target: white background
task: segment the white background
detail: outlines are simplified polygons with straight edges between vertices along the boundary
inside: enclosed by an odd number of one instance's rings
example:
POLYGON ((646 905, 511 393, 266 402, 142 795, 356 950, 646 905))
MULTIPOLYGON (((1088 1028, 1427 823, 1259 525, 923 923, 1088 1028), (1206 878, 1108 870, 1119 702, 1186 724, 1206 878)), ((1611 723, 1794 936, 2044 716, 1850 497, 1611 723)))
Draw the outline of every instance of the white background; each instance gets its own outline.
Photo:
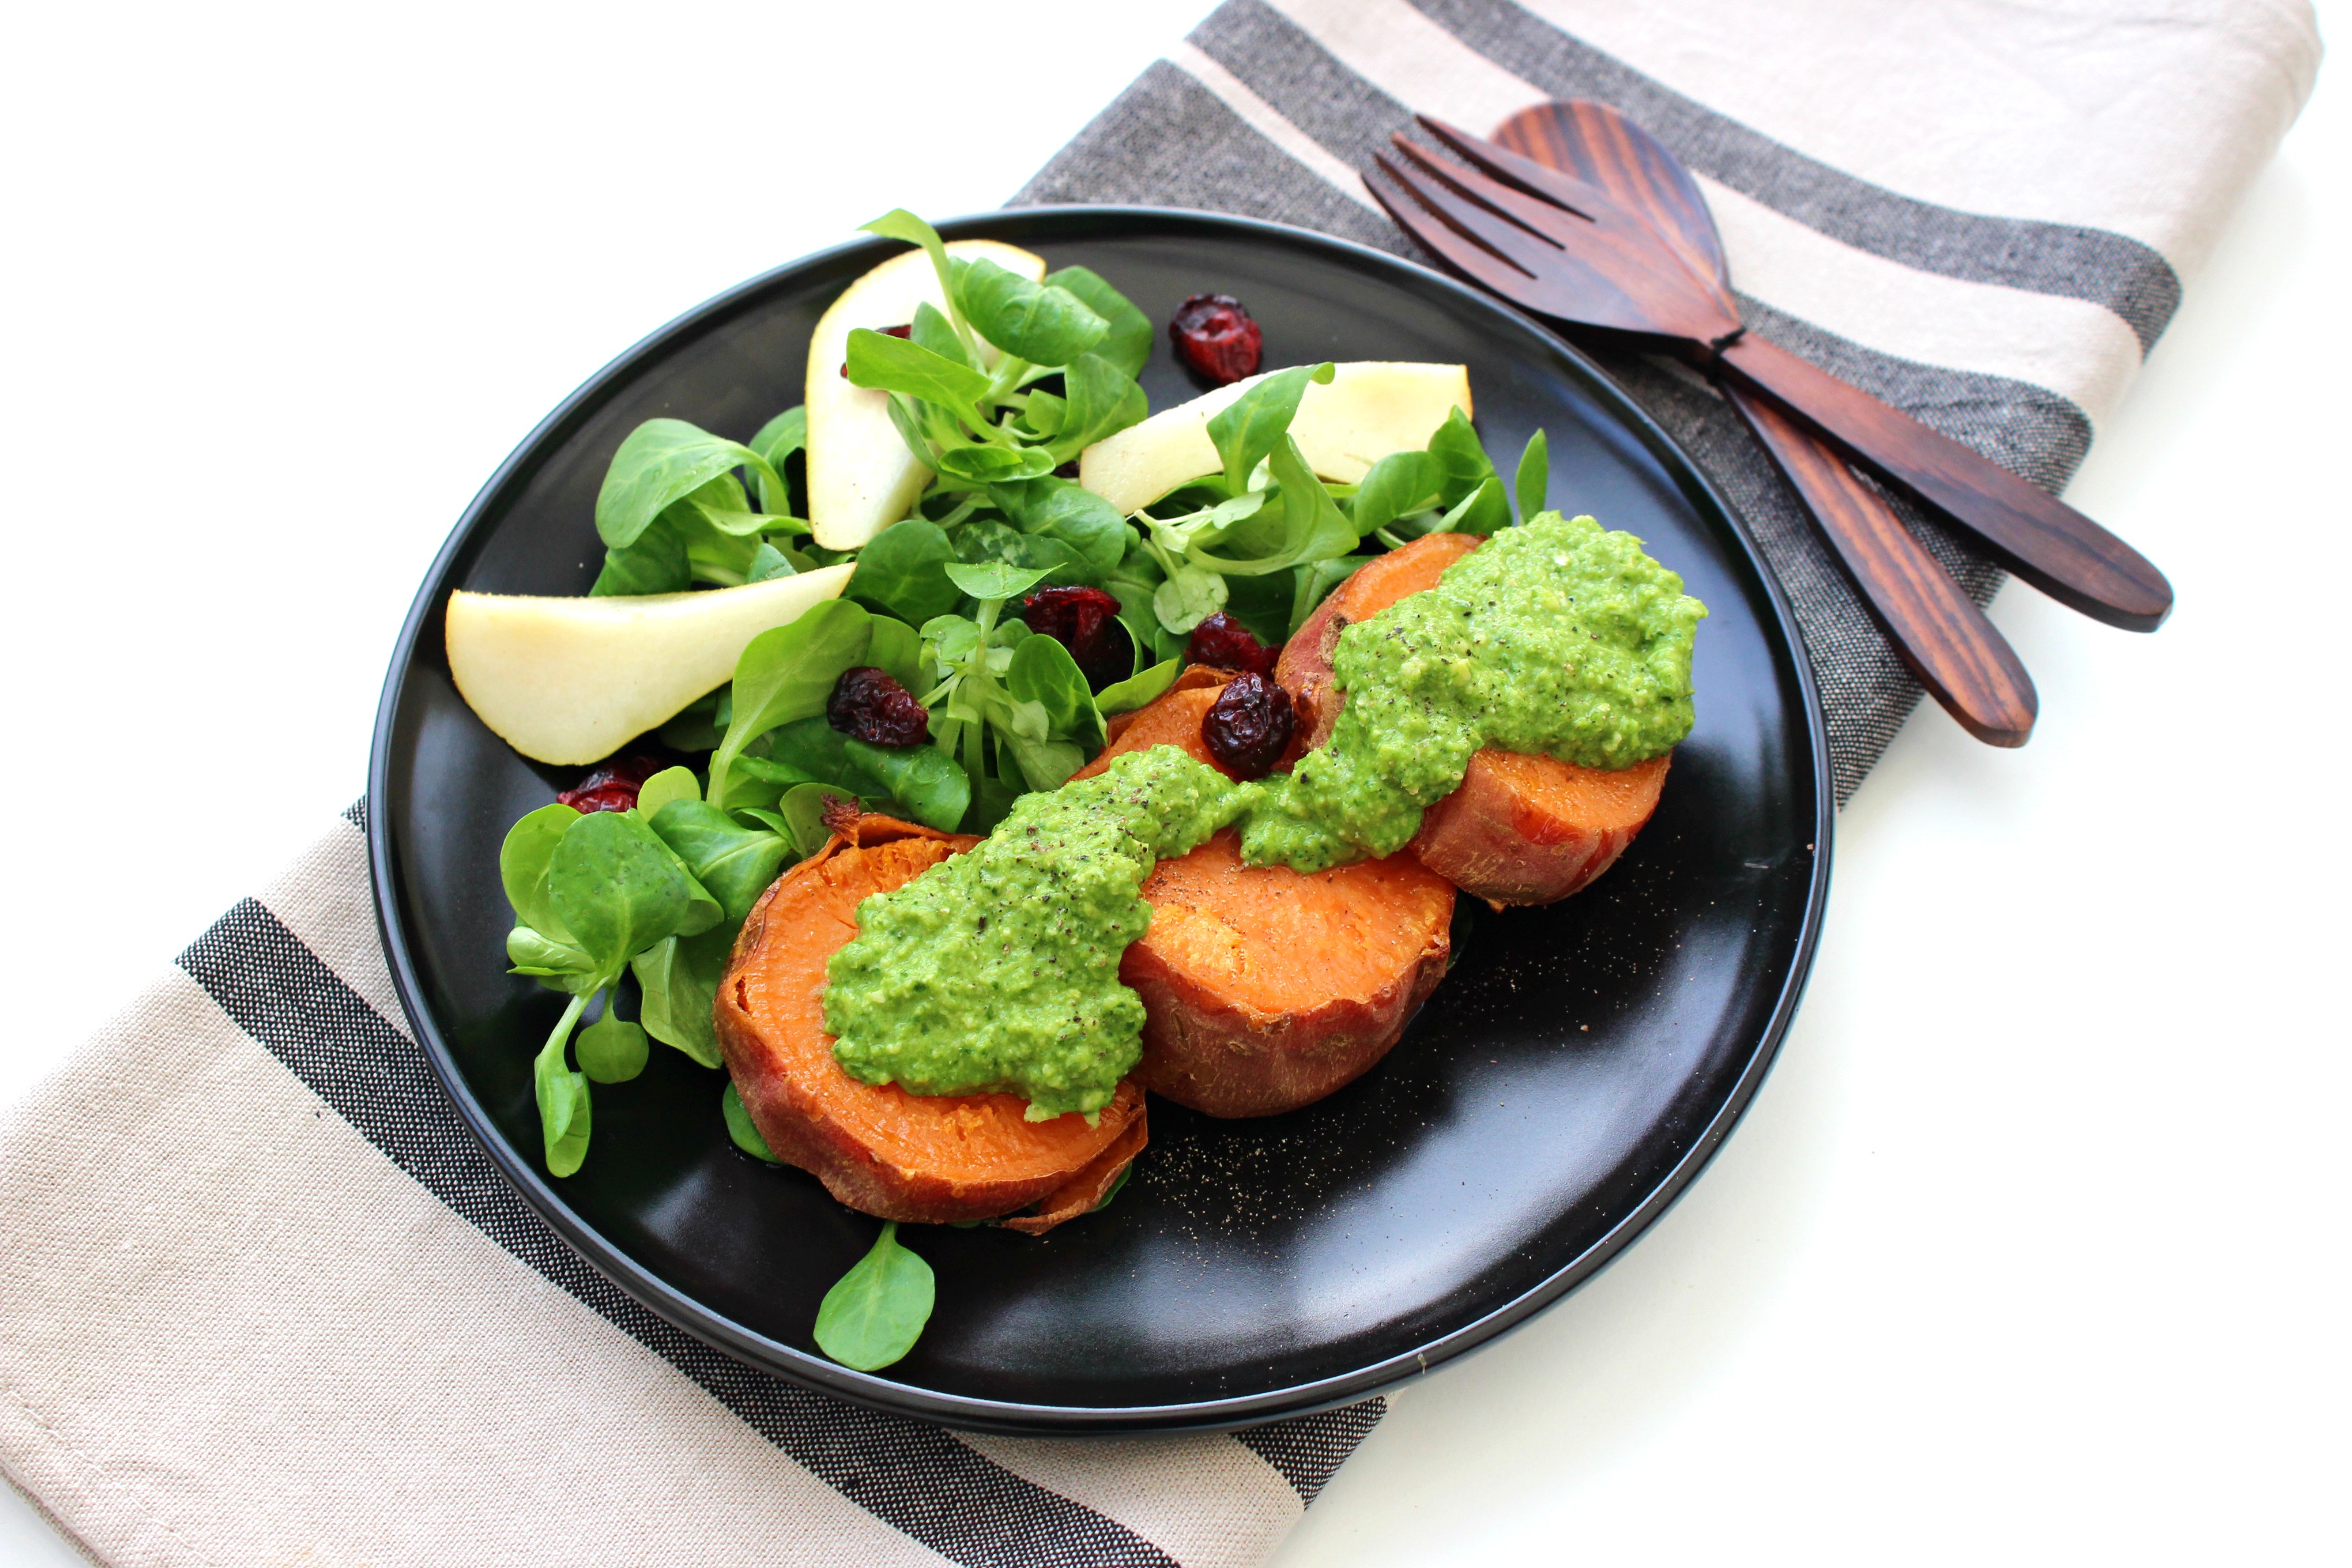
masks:
MULTIPOLYGON (((2352 112, 2326 79, 2069 494, 2171 572, 2181 607, 2155 638, 2108 631, 2013 586, 1993 610, 2040 684, 2041 731, 2023 752, 1992 752, 1925 710, 1843 817, 1829 922, 1807 1001, 1771 1079, 1705 1180, 1622 1262, 1530 1328, 1407 1391, 1282 1552, 1281 1568, 1629 1561, 2294 1563, 2345 1559, 2347 1261, 2345 854, 2346 277, 2352 277, 2352 112)), ((899 205, 941 216, 995 205, 1202 12, 1206 0, 1122 0, 999 26, 966 6, 46 7, 16 15, 0 64, 6 488, 5 1001, 0 1102, 14 1097, 362 790, 371 722, 392 639, 424 568, 475 489, 543 413, 615 353, 698 300, 899 205)), ((79 1562, 14 1495, 0 1490, 0 1563, 79 1562)))

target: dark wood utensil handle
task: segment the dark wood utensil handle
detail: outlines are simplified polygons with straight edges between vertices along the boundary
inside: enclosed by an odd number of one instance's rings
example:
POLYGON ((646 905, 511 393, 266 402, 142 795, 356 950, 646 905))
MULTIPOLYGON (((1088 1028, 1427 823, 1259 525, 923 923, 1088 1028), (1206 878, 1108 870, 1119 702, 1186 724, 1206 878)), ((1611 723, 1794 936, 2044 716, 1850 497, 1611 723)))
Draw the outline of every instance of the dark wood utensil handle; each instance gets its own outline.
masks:
POLYGON ((1878 495, 1849 468, 1843 458, 1768 398, 1735 384, 1727 388, 1731 400, 1806 504, 1896 652, 1929 692, 1969 732, 1990 744, 2014 748, 2028 742, 2038 713, 2038 698, 2032 681, 2010 645, 1878 495))
POLYGON ((1734 341, 1720 355, 1720 366, 1731 380, 1769 395, 1857 461, 1920 499, 1989 545, 2010 569, 2048 595, 2093 618, 2125 629, 2153 631, 2172 609, 2173 594, 2164 575, 2128 544, 2039 488, 1859 389, 1751 332, 1734 341))

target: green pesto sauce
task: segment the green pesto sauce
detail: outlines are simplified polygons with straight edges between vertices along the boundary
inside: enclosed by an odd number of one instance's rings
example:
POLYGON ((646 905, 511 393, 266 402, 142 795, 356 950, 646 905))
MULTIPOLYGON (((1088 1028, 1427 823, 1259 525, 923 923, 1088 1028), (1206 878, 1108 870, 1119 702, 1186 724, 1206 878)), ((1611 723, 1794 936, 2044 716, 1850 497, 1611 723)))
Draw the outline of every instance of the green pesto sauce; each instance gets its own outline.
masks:
POLYGON ((1474 753, 1486 745, 1612 771, 1665 752, 1685 737, 1695 722, 1690 673, 1696 625, 1707 612, 1630 533, 1604 531, 1593 519, 1547 512, 1496 535, 1446 570, 1437 584, 1344 630, 1334 652, 1334 681, 1348 696, 1328 743, 1302 758, 1293 773, 1266 779, 1244 830, 1244 858, 1307 871, 1401 850, 1417 832, 1423 809, 1456 789, 1474 753))
POLYGON ((1157 859, 1185 854, 1231 819, 1245 797, 1243 789, 1172 746, 1122 755, 1098 776, 1021 798, 985 842, 933 868, 898 889, 867 897, 858 906, 859 934, 830 959, 824 1007, 837 1061, 850 1076, 869 1084, 897 1083, 919 1096, 1006 1091, 1029 1100, 1028 1120, 1101 1110, 1139 1058, 1143 1005, 1117 977, 1124 950, 1148 930, 1151 910, 1138 891, 1157 859))

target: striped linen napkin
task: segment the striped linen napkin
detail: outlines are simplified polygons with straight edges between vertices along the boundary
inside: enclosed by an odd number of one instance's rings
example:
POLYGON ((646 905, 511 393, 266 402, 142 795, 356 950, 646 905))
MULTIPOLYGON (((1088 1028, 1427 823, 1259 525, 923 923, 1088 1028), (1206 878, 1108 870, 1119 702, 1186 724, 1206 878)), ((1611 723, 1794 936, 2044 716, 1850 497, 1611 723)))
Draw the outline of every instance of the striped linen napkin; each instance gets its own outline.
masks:
MULTIPOLYGON (((1381 1401, 1225 1436, 1047 1441, 961 1435, 843 1405, 737 1363, 655 1319, 592 1270, 507 1186, 449 1108, 404 1026, 378 948, 356 806, 298 865, 193 943, 173 971, 0 1123, 0 1470, 94 1560, 110 1565, 359 1561, 401 1564, 748 1563, 1240 1566, 1262 1562, 1381 1415, 1381 1401)), ((1402 250, 1352 173, 1415 110, 1480 128, 1539 98, 1601 97, 1646 122, 1702 175, 1756 328, 2053 487, 2080 462, 2228 211, 2308 94, 2319 47, 2308 11, 2287 1, 2086 0, 2034 13, 1997 0, 1624 6, 1614 0, 1231 0, 1121 96, 1016 199, 1150 202, 1248 213, 1402 250)), ((1796 602, 1824 693, 1842 793, 1857 783, 1917 698, 1733 418, 1695 381, 1650 361, 1619 356, 1609 365, 1717 475, 1756 528, 1796 602)), ((1931 527, 1930 544, 1981 595, 1998 575, 1931 527)))

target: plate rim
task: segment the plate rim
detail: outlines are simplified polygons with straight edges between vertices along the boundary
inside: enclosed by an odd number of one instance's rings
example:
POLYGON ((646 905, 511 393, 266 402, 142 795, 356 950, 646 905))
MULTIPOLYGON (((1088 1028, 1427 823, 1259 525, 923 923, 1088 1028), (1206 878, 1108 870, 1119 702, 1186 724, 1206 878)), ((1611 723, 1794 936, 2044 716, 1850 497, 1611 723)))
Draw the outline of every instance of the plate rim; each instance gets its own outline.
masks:
POLYGON ((397 882, 388 823, 376 804, 388 798, 395 719, 425 632, 438 617, 452 570, 502 489, 569 420, 679 338, 734 309, 786 276, 867 249, 882 259, 897 242, 864 237, 803 254, 720 291, 651 331, 599 368, 531 427, 473 496, 429 564, 395 640, 371 738, 365 832, 372 905, 395 996, 442 1089, 500 1174, 574 1252, 642 1306, 688 1335, 751 1366, 858 1405, 961 1429, 1025 1435, 1232 1430, 1351 1404, 1488 1344, 1539 1315, 1614 1261, 1689 1189, 1744 1114, 1776 1060, 1810 976, 1823 923, 1836 814, 1825 721, 1814 673, 1789 596, 1748 523, 1700 463, 1577 344, 1517 309, 1410 258, 1295 225, 1193 209, 1121 204, 1064 204, 968 214, 935 226, 945 238, 990 237, 1007 223, 1069 231, 1139 228, 1209 230, 1268 241, 1393 273, 1407 287, 1435 291, 1548 339, 1577 366, 1586 391, 1613 412, 1686 492, 1692 486, 1721 520, 1764 587, 1773 626, 1797 673, 1816 810, 1811 869, 1790 968, 1740 1076, 1694 1142, 1620 1222, 1536 1285, 1419 1347, 1342 1373, 1260 1393, 1165 1405, 1104 1406, 1034 1404, 937 1392, 854 1371, 751 1331, 651 1273, 575 1213, 528 1156, 507 1142, 467 1082, 423 1000, 423 987, 395 915, 397 882))

